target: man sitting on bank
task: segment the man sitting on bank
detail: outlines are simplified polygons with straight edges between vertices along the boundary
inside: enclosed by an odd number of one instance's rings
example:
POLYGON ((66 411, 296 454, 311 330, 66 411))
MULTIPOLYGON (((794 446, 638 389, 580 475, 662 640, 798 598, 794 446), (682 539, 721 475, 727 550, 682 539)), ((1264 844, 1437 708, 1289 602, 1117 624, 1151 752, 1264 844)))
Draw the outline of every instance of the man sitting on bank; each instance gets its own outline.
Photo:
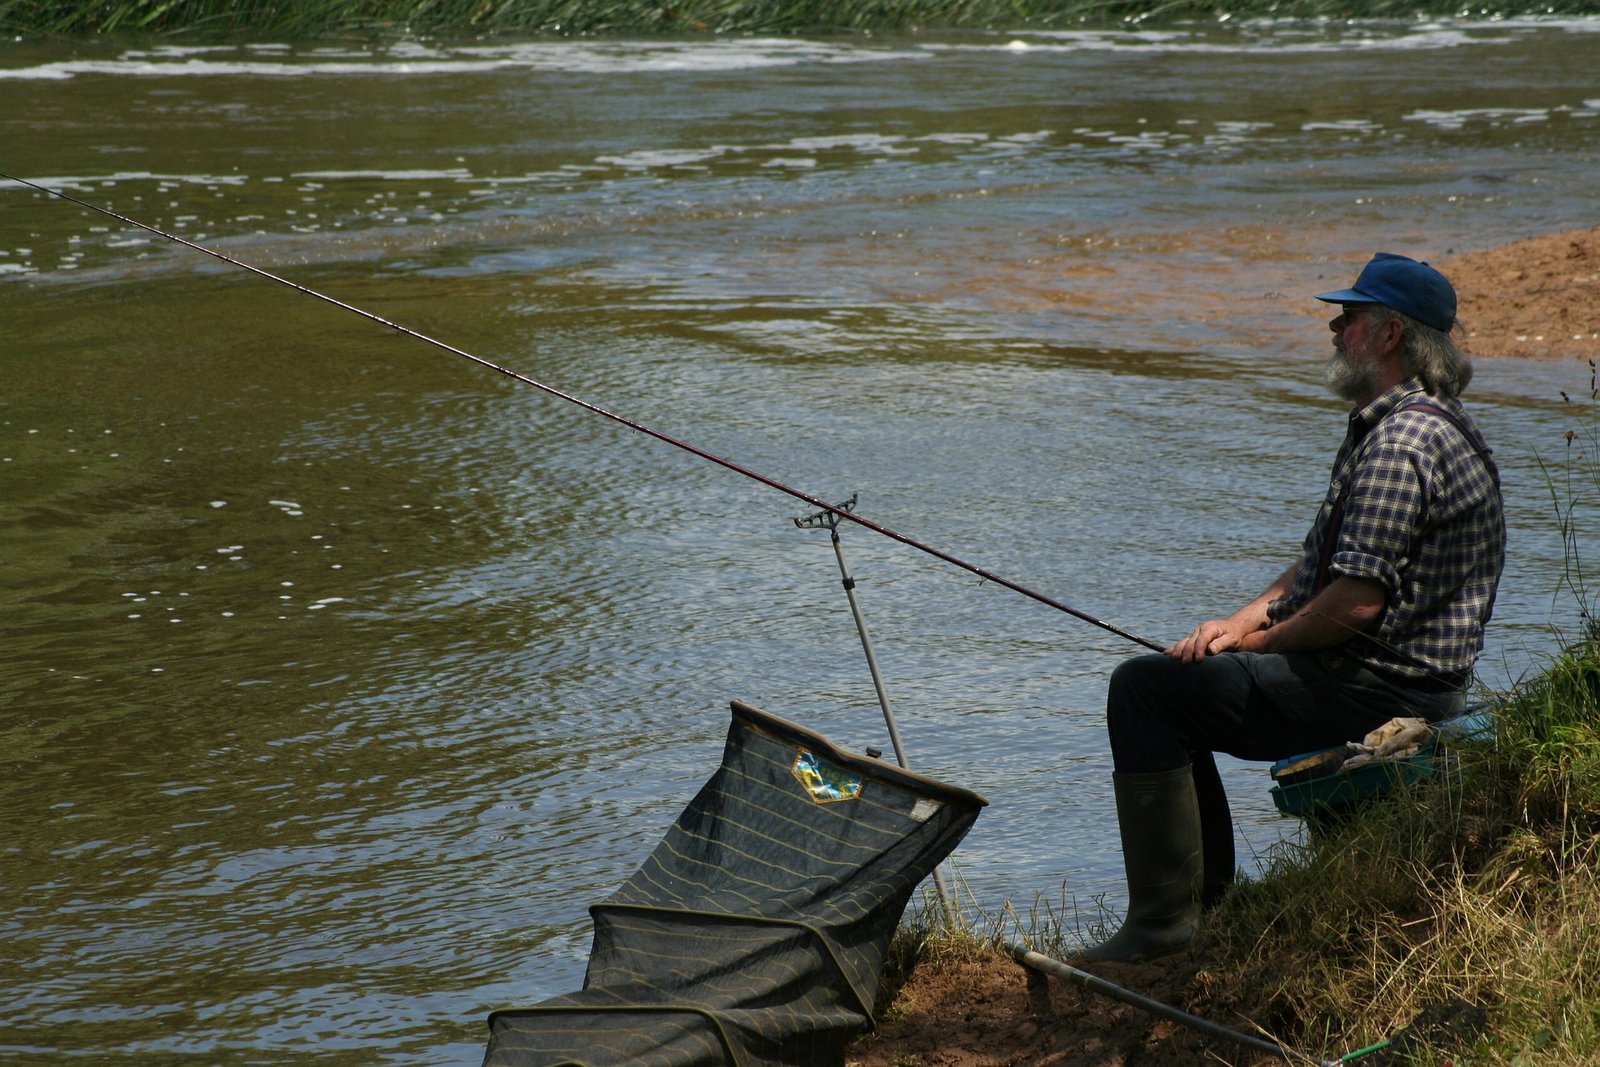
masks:
POLYGON ((1403 256, 1378 253, 1349 288, 1316 296, 1341 308, 1328 325, 1335 335, 1326 380, 1336 395, 1354 404, 1327 495, 1294 563, 1257 597, 1227 617, 1203 622, 1165 653, 1129 659, 1114 672, 1108 689, 1108 727, 1129 900, 1127 919, 1115 936, 1085 952, 1091 959, 1128 960, 1170 953, 1188 944, 1203 906, 1214 902, 1234 876, 1233 826, 1212 752, 1267 762, 1357 739, 1397 715, 1438 720, 1458 714, 1492 609, 1504 560, 1505 532, 1497 470, 1480 433, 1457 398, 1471 379, 1471 365, 1449 337, 1456 315, 1456 292, 1438 270, 1403 256))

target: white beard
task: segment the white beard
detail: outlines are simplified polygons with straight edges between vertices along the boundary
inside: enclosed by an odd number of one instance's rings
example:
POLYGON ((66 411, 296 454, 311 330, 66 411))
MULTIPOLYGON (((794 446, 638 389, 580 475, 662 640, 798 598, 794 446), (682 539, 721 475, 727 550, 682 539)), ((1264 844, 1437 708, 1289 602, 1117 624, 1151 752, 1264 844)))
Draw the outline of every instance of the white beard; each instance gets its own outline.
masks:
POLYGON ((1347 402, 1356 402, 1373 395, 1379 382, 1378 370, 1370 365, 1358 365, 1344 347, 1336 347, 1335 351, 1326 364, 1324 373, 1325 383, 1336 396, 1347 402))

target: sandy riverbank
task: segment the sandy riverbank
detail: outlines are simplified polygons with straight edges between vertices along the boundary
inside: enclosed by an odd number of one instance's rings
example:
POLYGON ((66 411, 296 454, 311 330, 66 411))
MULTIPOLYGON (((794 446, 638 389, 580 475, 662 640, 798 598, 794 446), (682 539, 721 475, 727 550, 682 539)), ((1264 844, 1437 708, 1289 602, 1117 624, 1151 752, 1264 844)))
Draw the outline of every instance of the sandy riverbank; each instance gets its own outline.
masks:
POLYGON ((1466 351, 1474 355, 1537 358, 1600 358, 1600 225, 1592 228, 1530 238, 1486 251, 1457 256, 1436 264, 1458 289, 1459 340, 1466 351))

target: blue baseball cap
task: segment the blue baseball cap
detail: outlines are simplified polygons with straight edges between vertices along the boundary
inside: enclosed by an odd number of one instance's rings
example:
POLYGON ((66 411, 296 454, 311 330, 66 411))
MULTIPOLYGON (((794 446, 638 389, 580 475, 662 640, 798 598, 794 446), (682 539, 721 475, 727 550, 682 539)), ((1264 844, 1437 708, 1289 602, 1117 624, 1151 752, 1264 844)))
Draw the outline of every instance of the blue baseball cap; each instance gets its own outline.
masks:
POLYGON ((1316 299, 1331 303, 1373 303, 1385 305, 1437 330, 1448 332, 1454 324, 1458 300, 1453 287, 1441 273, 1427 264, 1401 255, 1380 252, 1363 268, 1354 284, 1350 288, 1316 295, 1316 299))

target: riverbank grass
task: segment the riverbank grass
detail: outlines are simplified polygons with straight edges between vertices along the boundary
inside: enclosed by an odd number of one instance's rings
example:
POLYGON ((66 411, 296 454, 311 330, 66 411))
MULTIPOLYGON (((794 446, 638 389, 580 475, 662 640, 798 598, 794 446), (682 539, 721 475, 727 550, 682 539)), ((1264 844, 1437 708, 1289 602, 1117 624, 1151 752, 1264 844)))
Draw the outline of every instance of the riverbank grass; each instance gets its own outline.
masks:
MULTIPOLYGON (((1494 735, 1449 749, 1445 773, 1383 797, 1347 820, 1274 847, 1258 877, 1240 881, 1207 918, 1192 961, 1199 967, 1182 1009, 1267 1034, 1291 1048, 1330 1058, 1389 1041, 1387 1062, 1567 1066, 1600 1062, 1600 943, 1600 700, 1600 628, 1535 679, 1490 702, 1494 735), (1397 1036, 1413 1051, 1394 1059, 1397 1036)), ((1004 914, 941 928, 938 907, 923 907, 898 935, 884 989, 891 993, 917 965, 986 953, 1000 958, 1006 941, 1019 941, 1069 961, 1075 948, 1102 935, 1100 914, 1063 922, 1056 908, 1004 914)))
POLYGON ((838 33, 899 32, 921 29, 1013 29, 1232 18, 1395 19, 1466 14, 1476 17, 1600 13, 1600 0, 1502 0, 1465 10, 1454 0, 1258 0, 1248 3, 1225 3, 1220 0, 787 0, 481 0, 457 4, 442 0, 11 0, 0 0, 0 31, 13 36, 124 33, 205 36, 271 35, 304 38, 368 31, 399 31, 440 35, 497 33, 579 35, 838 33))
POLYGON ((1600 1053, 1600 988, 1589 979, 1600 962, 1600 866, 1600 635, 1593 634, 1534 681, 1494 703, 1493 742, 1458 747, 1451 756, 1457 771, 1386 798, 1344 825, 1276 853, 1261 878, 1240 885, 1206 926, 1207 951, 1215 957, 1219 994, 1268 1030, 1307 1047, 1322 1047, 1337 1036, 1349 1048, 1380 1039, 1421 1018, 1453 1017, 1455 1029, 1437 1035, 1451 1055, 1471 1049, 1474 1063, 1592 1064, 1600 1053))

